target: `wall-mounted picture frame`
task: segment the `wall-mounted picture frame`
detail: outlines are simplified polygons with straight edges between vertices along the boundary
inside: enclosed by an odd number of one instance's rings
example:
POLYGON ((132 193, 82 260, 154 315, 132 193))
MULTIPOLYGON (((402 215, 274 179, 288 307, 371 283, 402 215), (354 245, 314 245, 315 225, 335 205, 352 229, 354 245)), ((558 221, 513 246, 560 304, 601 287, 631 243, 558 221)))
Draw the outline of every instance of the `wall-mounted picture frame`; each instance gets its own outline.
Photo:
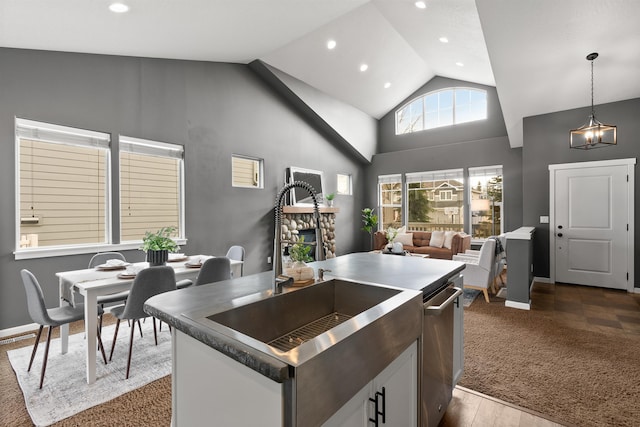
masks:
MULTIPOLYGON (((323 205, 324 201, 324 176, 322 171, 315 170, 297 167, 290 167, 288 173, 289 182, 302 181, 311 185, 316 192, 317 201, 319 205, 323 205)), ((313 205, 313 200, 310 194, 304 189, 296 187, 291 192, 291 202, 295 205, 313 205)))

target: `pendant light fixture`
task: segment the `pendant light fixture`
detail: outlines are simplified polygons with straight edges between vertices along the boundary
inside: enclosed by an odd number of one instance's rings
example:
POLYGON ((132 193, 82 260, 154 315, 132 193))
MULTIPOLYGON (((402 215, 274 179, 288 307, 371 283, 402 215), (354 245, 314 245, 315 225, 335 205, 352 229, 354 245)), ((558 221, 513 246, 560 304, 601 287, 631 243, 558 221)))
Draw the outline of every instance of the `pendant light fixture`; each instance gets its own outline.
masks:
POLYGON ((570 148, 589 149, 618 144, 617 143, 616 126, 604 124, 598 121, 595 116, 593 96, 593 61, 598 57, 598 53, 590 53, 586 58, 591 64, 591 112, 586 124, 576 129, 570 130, 570 148))

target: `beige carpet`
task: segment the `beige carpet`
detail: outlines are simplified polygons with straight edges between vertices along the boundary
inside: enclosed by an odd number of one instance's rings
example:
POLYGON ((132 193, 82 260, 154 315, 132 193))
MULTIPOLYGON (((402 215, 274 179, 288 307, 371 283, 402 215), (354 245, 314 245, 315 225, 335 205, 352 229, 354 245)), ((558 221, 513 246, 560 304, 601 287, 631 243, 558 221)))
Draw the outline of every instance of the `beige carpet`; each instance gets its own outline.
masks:
POLYGON ((487 304, 480 298, 464 311, 465 347, 465 371, 459 385, 541 413, 569 424, 584 426, 640 426, 640 336, 595 332, 568 328, 560 325, 540 312, 519 310, 505 307, 502 299, 487 304))
MULTIPOLYGON (((167 376, 149 384, 118 397, 106 403, 91 408, 57 423, 53 426, 169 426, 171 419, 171 377, 167 376)), ((33 345, 33 339, 0 346, 0 408, 0 426, 33 426, 26 409, 24 400, 15 375, 7 357, 7 352, 13 349, 33 345)), ((81 332, 83 327, 82 323, 76 322, 71 329, 71 333, 81 332)), ((120 336, 118 345, 128 346, 127 336, 120 343, 120 336)), ((39 358, 35 366, 39 370, 39 358)), ((53 337, 58 336, 57 330, 53 337)), ((107 319, 107 325, 112 320, 107 319)), ((44 350, 39 348, 39 354, 44 350)), ((154 340, 145 336, 145 340, 149 339, 154 340)))

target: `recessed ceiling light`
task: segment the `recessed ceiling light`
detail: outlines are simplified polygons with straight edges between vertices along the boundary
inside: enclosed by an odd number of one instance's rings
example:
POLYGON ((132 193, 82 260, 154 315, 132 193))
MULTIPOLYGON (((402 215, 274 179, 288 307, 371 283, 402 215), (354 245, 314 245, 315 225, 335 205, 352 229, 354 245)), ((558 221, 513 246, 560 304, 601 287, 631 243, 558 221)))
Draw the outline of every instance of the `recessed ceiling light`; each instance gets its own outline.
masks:
POLYGON ((447 43, 449 42, 448 38, 443 36, 444 37, 440 37, 439 40, 439 41, 443 43, 447 43))
POLYGON ((363 72, 367 70, 368 69, 368 65, 366 64, 361 64, 360 67, 360 71, 363 72))
POLYGON ((129 7, 125 4, 117 2, 116 3, 112 3, 109 7, 110 10, 115 13, 124 13, 128 11, 129 7))
POLYGON ((335 40, 329 40, 327 43, 327 47, 330 51, 331 50, 335 48, 337 44, 335 40))
POLYGON ((391 86, 391 83, 390 82, 387 82, 384 84, 384 88, 387 89, 391 86))
POLYGON ((415 4, 416 7, 420 9, 425 9, 426 7, 426 2, 424 1, 416 1, 415 4))
POLYGON ((460 67, 462 67, 465 65, 461 62, 456 62, 455 64, 460 67))

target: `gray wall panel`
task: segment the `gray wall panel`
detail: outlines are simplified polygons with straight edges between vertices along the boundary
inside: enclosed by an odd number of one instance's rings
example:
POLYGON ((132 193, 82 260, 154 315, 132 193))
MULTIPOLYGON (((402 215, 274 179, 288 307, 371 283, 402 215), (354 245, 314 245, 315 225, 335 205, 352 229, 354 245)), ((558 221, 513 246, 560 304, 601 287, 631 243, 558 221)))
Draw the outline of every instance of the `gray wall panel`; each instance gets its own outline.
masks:
MULTIPOLYGON (((34 51, 0 48, 0 143, 5 155, 0 157, 0 191, 4 201, 0 208, 0 330, 32 322, 27 315, 25 294, 19 278, 19 269, 31 269, 45 286, 45 296, 49 306, 57 306, 57 271, 85 268, 91 255, 83 255, 15 261, 12 253, 15 248, 14 235, 15 165, 14 116, 111 133, 116 146, 118 134, 181 144, 185 145, 186 187, 186 234, 189 239, 184 252, 223 255, 231 244, 241 244, 247 249, 246 274, 269 270, 266 257, 271 255, 273 236, 273 207, 277 191, 283 185, 285 167, 293 166, 324 170, 328 192, 336 191, 336 172, 353 174, 355 196, 338 196, 335 203, 342 211, 337 215, 338 253, 343 254, 359 248, 359 211, 362 204, 363 165, 350 154, 340 150, 277 95, 245 65, 34 51), (231 156, 235 153, 265 158, 265 190, 231 188, 231 156)), ((142 260, 143 253, 134 250, 124 252, 129 260, 142 260)), ((113 156, 113 187, 117 188, 117 157, 113 156)))
MULTIPOLYGON (((534 275, 541 277, 549 277, 549 231, 548 224, 539 224, 540 215, 549 215, 549 164, 557 164, 627 158, 637 158, 640 154, 640 145, 637 138, 640 133, 640 98, 595 106, 596 117, 602 122, 617 125, 618 145, 588 151, 569 148, 569 131, 582 125, 587 119, 590 112, 590 107, 570 110, 524 118, 523 175, 523 225, 536 227, 534 254, 534 275)), ((638 172, 636 171, 635 188, 636 192, 635 217, 636 232, 633 238, 635 249, 640 243, 640 212, 637 206, 637 196, 640 190, 638 172)), ((640 287, 637 276, 640 272, 640 253, 636 248, 635 255, 636 288, 640 287)))

